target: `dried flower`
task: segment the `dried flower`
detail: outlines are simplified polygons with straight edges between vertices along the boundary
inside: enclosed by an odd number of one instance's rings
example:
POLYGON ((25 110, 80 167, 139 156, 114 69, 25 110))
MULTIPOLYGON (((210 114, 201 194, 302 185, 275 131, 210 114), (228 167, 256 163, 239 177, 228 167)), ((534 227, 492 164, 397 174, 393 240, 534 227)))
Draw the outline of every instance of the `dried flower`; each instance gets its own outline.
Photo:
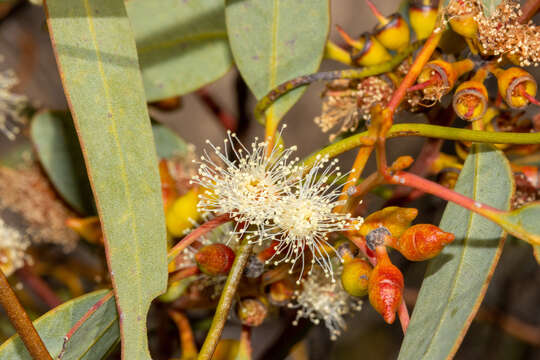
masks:
POLYGON ((24 265, 26 254, 25 252, 29 245, 29 242, 26 236, 16 229, 7 225, 1 217, 0 219, 0 268, 5 275, 9 276, 16 270, 24 265))
POLYGON ((250 238, 255 237, 259 243, 268 238, 269 219, 273 218, 277 201, 288 189, 291 185, 291 175, 297 168, 293 165, 297 160, 288 161, 296 147, 284 149, 282 145, 275 145, 267 157, 268 142, 258 142, 257 137, 251 145, 251 149, 247 149, 237 138, 234 133, 228 132, 228 138, 224 141, 225 153, 221 153, 221 147, 216 147, 208 142, 223 165, 217 164, 207 152, 201 158, 199 174, 193 177, 192 182, 198 184, 204 188, 199 197, 198 209, 202 212, 220 214, 227 213, 237 222, 237 226, 230 234, 245 235, 250 238), (232 144, 234 160, 230 161, 227 149, 228 143, 232 144), (248 226, 257 229, 248 231, 248 226), (233 149, 238 144, 239 150, 233 149))
POLYGON ((305 265, 305 252, 308 248, 312 256, 311 263, 320 265, 327 277, 331 276, 334 282, 332 267, 332 255, 337 254, 328 242, 328 237, 331 232, 346 231, 354 228, 359 229, 362 223, 363 218, 352 218, 350 214, 337 213, 333 211, 337 206, 343 205, 345 201, 339 201, 340 189, 339 182, 345 175, 340 174, 336 159, 327 166, 328 158, 319 156, 316 163, 303 178, 299 178, 297 183, 286 196, 281 197, 276 204, 277 209, 273 218, 275 227, 271 229, 275 232, 273 238, 279 242, 275 249, 276 253, 268 262, 279 256, 279 260, 274 261, 276 265, 282 262, 291 263, 291 271, 298 260, 302 265, 301 278, 305 265))
MULTIPOLYGON (((346 324, 344 316, 354 311, 360 311, 362 306, 362 301, 349 295, 343 288, 340 282, 329 282, 326 278, 325 273, 318 269, 302 282, 302 289, 295 291, 294 298, 294 303, 290 303, 289 307, 294 308, 298 308, 297 315, 293 325, 297 325, 299 318, 306 318, 315 324, 319 324, 322 320, 328 329, 332 340, 336 340, 342 331, 346 329, 346 324)), ((341 271, 341 267, 336 269, 336 277, 341 271)))
POLYGON ((27 119, 21 115, 28 102, 26 96, 11 92, 11 89, 18 84, 18 80, 15 74, 12 70, 7 70, 0 73, 0 131, 10 140, 14 140, 16 136, 20 131, 20 127, 25 124, 27 119))

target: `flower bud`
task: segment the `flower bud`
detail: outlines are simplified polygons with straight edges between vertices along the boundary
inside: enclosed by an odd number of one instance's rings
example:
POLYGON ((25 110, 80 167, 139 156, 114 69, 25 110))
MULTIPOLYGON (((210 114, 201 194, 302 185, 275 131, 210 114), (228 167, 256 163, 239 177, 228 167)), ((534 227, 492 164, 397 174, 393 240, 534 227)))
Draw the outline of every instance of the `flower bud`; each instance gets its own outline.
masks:
POLYGON ((513 67, 506 70, 498 69, 493 71, 497 78, 499 93, 508 105, 510 107, 516 109, 522 108, 528 105, 530 102, 538 105, 540 104, 535 98, 537 91, 537 84, 534 78, 526 71, 518 67, 513 67))
POLYGON ((263 302, 258 299, 251 298, 247 298, 240 301, 237 306, 237 315, 243 325, 254 327, 261 325, 265 319, 267 315, 268 311, 267 306, 263 302))
POLYGON ((377 264, 373 270, 369 278, 368 290, 370 303, 376 311, 380 313, 388 324, 392 324, 395 319, 395 314, 401 304, 404 285, 403 275, 397 267, 393 265, 387 255, 386 250, 383 246, 379 246, 376 250, 377 264))
POLYGON ((367 4, 378 19, 379 23, 375 28, 373 32, 376 39, 386 48, 392 50, 398 50, 407 46, 410 40, 410 31, 406 22, 399 13, 392 14, 389 18, 386 17, 381 14, 371 1, 366 0, 367 4))
POLYGON ((487 89, 482 82, 474 80, 466 81, 459 85, 453 97, 453 108, 457 115, 461 118, 468 121, 474 121, 482 118, 487 109, 488 97, 487 89))
POLYGON ((428 38, 435 28, 438 14, 438 0, 427 1, 425 0, 419 0, 415 1, 410 1, 409 12, 409 18, 410 24, 417 36, 418 40, 422 40, 428 38))
POLYGON ((164 205, 165 213, 169 209, 172 204, 177 197, 178 196, 175 182, 170 173, 166 159, 162 159, 159 163, 159 171, 161 183, 162 196, 164 205))
POLYGON ((453 31, 462 36, 466 38, 475 38, 478 30, 478 26, 473 13, 467 13, 469 14, 457 15, 450 16, 449 23, 453 31))
POLYGON ((371 265, 366 260, 356 258, 344 264, 341 276, 341 280, 344 290, 352 296, 361 297, 367 295, 369 279, 372 269, 371 265))
POLYGON ((103 235, 99 219, 96 215, 92 217, 82 218, 68 218, 66 221, 66 226, 70 228, 76 232, 84 239, 90 243, 95 244, 103 244, 103 235))
POLYGON ((339 25, 337 28, 340 34, 343 38, 353 49, 351 60, 358 66, 370 66, 379 64, 390 60, 391 56, 383 45, 374 37, 368 33, 365 33, 360 36, 358 40, 352 39, 339 25))
POLYGON ((185 194, 176 199, 170 206, 170 207, 166 213, 166 223, 168 231, 174 236, 181 236, 185 234, 185 231, 193 227, 193 222, 197 220, 200 216, 197 206, 198 200, 198 191, 196 188, 192 188, 185 194))
POLYGON ((430 259, 438 255, 446 245, 450 243, 454 240, 455 236, 451 233, 445 232, 436 226, 429 224, 419 224, 413 226, 408 229, 398 238, 394 238, 389 245, 400 252, 404 257, 411 261, 422 261, 430 259))
POLYGON ((414 208, 403 208, 394 206, 390 206, 375 212, 366 217, 359 231, 360 235, 365 237, 371 231, 380 227, 384 227, 389 230, 392 236, 399 237, 417 216, 418 210, 414 208))
POLYGON ((215 244, 207 245, 200 249, 195 255, 195 259, 200 270, 204 273, 211 276, 224 275, 228 274, 233 264, 235 257, 235 252, 225 244, 217 243, 215 244))
POLYGON ((293 298, 294 294, 294 284, 286 278, 282 280, 278 281, 271 284, 268 295, 269 301, 273 304, 277 306, 282 306, 288 303, 293 298))
POLYGON ((173 97, 159 100, 151 103, 151 105, 152 105, 163 111, 173 111, 179 108, 182 104, 181 97, 179 96, 175 96, 177 97, 173 97))

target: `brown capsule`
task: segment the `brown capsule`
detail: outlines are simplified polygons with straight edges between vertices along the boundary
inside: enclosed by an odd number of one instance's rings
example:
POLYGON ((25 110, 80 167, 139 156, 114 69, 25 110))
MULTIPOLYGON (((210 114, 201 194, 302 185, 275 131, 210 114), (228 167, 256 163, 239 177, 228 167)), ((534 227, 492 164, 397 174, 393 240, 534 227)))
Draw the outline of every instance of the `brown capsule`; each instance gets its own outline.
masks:
POLYGON ((243 325, 254 327, 261 325, 266 317, 268 312, 267 306, 263 302, 258 299, 248 298, 240 301, 237 306, 237 314, 239 318, 243 325))
POLYGON ((428 224, 418 224, 409 228, 398 238, 393 238, 390 244, 388 245, 399 251, 406 259, 413 261, 422 261, 430 259, 438 255, 446 245, 452 242, 455 237, 453 234, 446 232, 434 225, 428 224))
POLYGON ((365 260, 356 258, 344 264, 341 276, 341 280, 344 290, 352 296, 361 297, 367 295, 368 289, 369 278, 372 271, 372 266, 365 260))
POLYGON ((376 250, 377 264, 373 270, 369 278, 368 290, 370 303, 376 311, 382 315, 385 321, 390 325, 394 322, 396 312, 401 304, 404 285, 403 275, 397 267, 392 264, 387 254, 384 246, 379 246, 376 250))
POLYGON ((231 248, 224 244, 219 243, 208 245, 200 249, 195 255, 195 259, 200 270, 204 273, 211 276, 224 275, 228 274, 231 268, 235 258, 235 253, 231 248))

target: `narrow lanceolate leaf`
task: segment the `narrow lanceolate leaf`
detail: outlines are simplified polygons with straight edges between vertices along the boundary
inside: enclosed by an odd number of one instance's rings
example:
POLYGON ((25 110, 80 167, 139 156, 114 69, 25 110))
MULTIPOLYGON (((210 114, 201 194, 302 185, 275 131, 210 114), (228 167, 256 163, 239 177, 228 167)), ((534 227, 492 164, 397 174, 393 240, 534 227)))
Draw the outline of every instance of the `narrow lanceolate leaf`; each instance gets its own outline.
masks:
MULTIPOLYGON (((261 98, 278 85, 295 77, 316 72, 322 59, 329 26, 329 5, 328 0, 294 1, 288 0, 248 0, 242 1, 226 0, 226 21, 229 40, 235 61, 242 76, 257 98, 261 98)), ((282 97, 266 112, 267 118, 278 121, 300 97, 305 89, 299 88, 282 97)))
POLYGON ((78 138, 70 114, 63 111, 44 111, 36 114, 32 120, 30 132, 40 162, 54 186, 67 203, 81 214, 91 214, 95 212, 94 202, 91 191, 78 138))
POLYGON ((147 99, 151 101, 189 93, 223 76, 232 65, 232 58, 228 44, 225 26, 224 0, 161 0, 157 1, 139 0, 131 0, 125 3, 135 36, 147 99))
POLYGON ((156 155, 134 40, 123 0, 47 0, 46 5, 49 28, 64 87, 82 146, 87 168, 106 241, 105 245, 120 318, 123 360, 150 359, 147 343, 146 316, 151 300, 166 289, 167 272, 166 259, 166 236, 156 155))
POLYGON ((120 336, 118 319, 115 300, 111 291, 98 300, 81 318, 69 331, 65 336, 63 346, 57 360, 101 360, 118 341, 120 336))
MULTIPOLYGON (((452 203, 448 203, 439 227, 444 230, 455 234, 456 238, 453 244, 446 247, 441 254, 430 262, 419 295, 399 356, 399 360, 434 360, 451 359, 457 350, 482 300, 499 257, 504 237, 502 229, 497 224, 452 203)), ((513 191, 513 178, 508 162, 502 153, 487 145, 475 145, 467 159, 458 180, 455 190, 479 202, 508 211, 513 191)))
MULTIPOLYGON (((52 357, 56 359, 62 351, 64 342, 64 338, 77 322, 87 313, 89 309, 107 294, 107 290, 101 290, 77 298, 67 302, 53 309, 33 322, 34 325, 52 357)), ((0 359, 19 360, 32 360, 32 358, 18 335, 14 335, 0 346, 0 359)), ((83 348, 87 344, 93 341, 95 349, 105 349, 100 353, 104 354, 110 350, 110 347, 106 349, 107 344, 114 345, 110 340, 104 337, 92 339, 87 339, 79 345, 83 348)), ((76 359, 102 359, 97 357, 80 357, 76 359)))

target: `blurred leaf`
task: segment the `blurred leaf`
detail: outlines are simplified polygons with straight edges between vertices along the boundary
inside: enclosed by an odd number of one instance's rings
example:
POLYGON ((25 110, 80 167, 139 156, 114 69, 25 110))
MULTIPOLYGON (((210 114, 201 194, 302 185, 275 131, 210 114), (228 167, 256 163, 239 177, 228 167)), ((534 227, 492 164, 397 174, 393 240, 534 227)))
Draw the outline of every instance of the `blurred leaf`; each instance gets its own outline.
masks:
POLYGON ((175 133, 163 125, 157 124, 153 124, 152 128, 157 154, 159 158, 168 158, 176 156, 185 156, 188 151, 188 146, 186 142, 175 133))
POLYGON ((540 263, 540 245, 537 245, 533 246, 533 253, 535 258, 539 265, 540 263))
POLYGON ((226 33, 223 0, 162 0, 158 1, 138 0, 131 0, 125 3, 135 35, 145 90, 148 101, 152 101, 189 93, 223 76, 232 67, 232 59, 226 33))
POLYGON ((68 332, 64 339, 63 350, 57 360, 101 360, 119 340, 120 335, 118 323, 118 319, 115 299, 111 290, 92 306, 80 321, 76 323, 72 329, 68 332))
POLYGON ((150 359, 147 342, 146 317, 151 300, 166 290, 167 275, 166 252, 166 235, 157 160, 137 57, 134 39, 124 5, 124 0, 48 0, 46 4, 49 28, 64 87, 77 128, 103 229, 110 272, 117 300, 122 340, 122 357, 126 360, 150 359))
POLYGON ((82 153, 73 122, 69 113, 62 111, 44 111, 36 114, 31 123, 30 134, 41 164, 55 188, 70 205, 81 214, 95 214, 95 207, 90 184, 87 176, 82 153))
MULTIPOLYGON (((398 359, 430 360, 450 359, 456 352, 482 300, 501 252, 504 234, 501 228, 494 223, 453 203, 448 203, 440 224, 441 229, 455 234, 456 238, 453 244, 447 246, 439 256, 430 261, 426 273, 412 317, 398 359)), ((467 159, 459 177, 455 190, 475 200, 500 209, 508 209, 513 191, 513 178, 508 162, 502 153, 487 145, 475 145, 467 159)))
MULTIPOLYGON (((242 76, 257 98, 261 99, 271 90, 280 84, 295 77, 316 72, 322 59, 329 28, 329 5, 328 0, 294 1, 272 0, 226 0, 226 18, 229 40, 235 61, 242 76)), ((292 91, 282 97, 266 111, 267 116, 277 120, 281 118, 300 97, 305 90, 305 86, 292 91)))
MULTIPOLYGON (((64 337, 70 330, 88 311, 88 310, 106 294, 108 290, 101 290, 90 293, 67 302, 59 306, 48 312, 33 322, 34 325, 52 357, 56 359, 62 349, 64 341, 64 337)), ((18 335, 14 335, 0 346, 0 358, 8 360, 33 360, 18 335)), ((86 339, 86 342, 95 341, 95 347, 105 349, 106 344, 110 343, 110 339, 102 337, 97 339, 86 339)), ((92 357, 83 358, 82 359, 92 359, 92 357)))
POLYGON ((483 10, 485 16, 488 17, 492 16, 499 5, 501 4, 502 0, 482 0, 483 10))

